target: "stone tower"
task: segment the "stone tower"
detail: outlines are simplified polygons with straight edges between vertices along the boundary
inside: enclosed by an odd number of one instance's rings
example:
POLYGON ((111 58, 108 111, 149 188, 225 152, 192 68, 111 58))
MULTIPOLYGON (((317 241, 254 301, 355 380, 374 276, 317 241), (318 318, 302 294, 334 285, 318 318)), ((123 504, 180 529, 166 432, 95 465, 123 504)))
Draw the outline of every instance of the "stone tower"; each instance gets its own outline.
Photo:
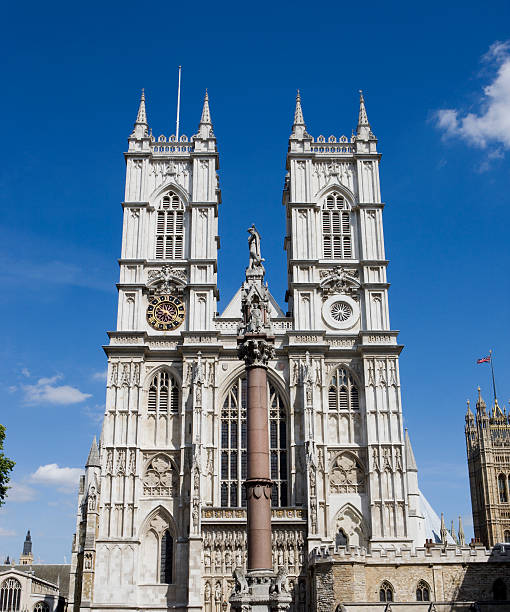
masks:
POLYGON ((425 535, 410 441, 406 446, 403 433, 398 358, 402 348, 390 326, 382 214, 384 206, 380 196, 378 143, 370 127, 362 93, 356 132, 351 138, 330 136, 314 138, 307 133, 298 92, 287 158, 287 175, 283 197, 287 222, 286 244, 289 286, 287 299, 293 318, 293 330, 289 332, 289 359, 293 365, 290 386, 291 404, 299 407, 302 417, 294 429, 304 452, 302 464, 309 478, 298 484, 298 468, 294 490, 308 507, 309 548, 328 538, 355 545, 386 546, 393 543, 425 542, 425 535))
MULTIPOLYGON (((128 144, 117 328, 109 333, 106 405, 100 444, 93 443, 80 488, 71 575, 71 608, 77 610, 138 609, 217 612, 228 609, 235 567, 246 567, 247 402, 248 392, 246 366, 238 354, 238 338, 247 304, 254 296, 253 270, 248 266, 245 281, 220 315, 217 311, 218 210, 221 199, 217 175, 218 153, 206 94, 197 133, 189 139, 151 135, 143 96, 128 144)), ((283 196, 287 225, 285 241, 288 263, 288 314, 284 314, 260 276, 256 280, 260 312, 255 308, 252 321, 258 321, 263 311, 273 349, 267 359, 259 406, 267 406, 269 473, 271 484, 271 558, 274 574, 287 575, 291 611, 311 610, 308 570, 309 552, 319 545, 382 548, 423 545, 427 536, 410 437, 403 437, 397 334, 390 327, 379 176, 379 154, 361 95, 357 131, 350 137, 313 138, 307 132, 298 95, 287 157, 287 174, 283 196)))
POLYGON ((475 416, 468 401, 465 430, 473 519, 475 538, 481 541, 485 546, 490 547, 503 542, 510 543, 510 419, 495 399, 492 410, 488 410, 485 402, 482 398, 479 388, 475 416))
POLYGON ((23 551, 20 557, 20 565, 29 565, 33 563, 32 542, 31 537, 30 530, 28 530, 26 536, 23 547, 23 551))

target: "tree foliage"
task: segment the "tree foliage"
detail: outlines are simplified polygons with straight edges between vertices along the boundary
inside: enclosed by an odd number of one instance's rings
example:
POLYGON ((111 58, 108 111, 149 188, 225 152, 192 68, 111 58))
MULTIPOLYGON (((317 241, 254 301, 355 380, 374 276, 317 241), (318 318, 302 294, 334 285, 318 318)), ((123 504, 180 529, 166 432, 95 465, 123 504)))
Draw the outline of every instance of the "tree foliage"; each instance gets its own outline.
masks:
POLYGON ((9 487, 7 486, 10 479, 9 474, 12 470, 15 464, 15 462, 6 457, 3 452, 3 446, 5 438, 5 427, 2 425, 0 425, 0 507, 4 504, 7 493, 9 487))

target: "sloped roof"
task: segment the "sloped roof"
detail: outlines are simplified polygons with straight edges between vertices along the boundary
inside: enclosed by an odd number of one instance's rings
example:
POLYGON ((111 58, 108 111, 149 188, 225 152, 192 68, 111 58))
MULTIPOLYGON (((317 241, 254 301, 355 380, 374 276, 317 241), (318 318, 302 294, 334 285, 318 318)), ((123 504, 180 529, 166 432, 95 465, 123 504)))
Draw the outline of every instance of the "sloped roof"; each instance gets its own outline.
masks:
MULTIPOLYGON (((223 312, 221 313, 220 318, 241 319, 242 315, 241 306, 241 294, 242 288, 239 288, 223 312)), ((283 317, 285 317, 285 315, 274 298, 269 291, 270 317, 273 319, 283 317)))
MULTIPOLYGON (((428 501, 422 492, 420 490, 420 503, 422 512, 425 518, 425 527, 426 537, 436 543, 441 543, 441 520, 428 501)), ((447 538, 447 543, 450 544, 455 545, 456 543, 448 531, 447 538)))
POLYGON ((67 599, 69 595, 70 564, 44 564, 16 565, 12 565, 0 565, 0 573, 6 571, 15 570, 27 574, 33 573, 35 577, 59 587, 59 594, 67 599))

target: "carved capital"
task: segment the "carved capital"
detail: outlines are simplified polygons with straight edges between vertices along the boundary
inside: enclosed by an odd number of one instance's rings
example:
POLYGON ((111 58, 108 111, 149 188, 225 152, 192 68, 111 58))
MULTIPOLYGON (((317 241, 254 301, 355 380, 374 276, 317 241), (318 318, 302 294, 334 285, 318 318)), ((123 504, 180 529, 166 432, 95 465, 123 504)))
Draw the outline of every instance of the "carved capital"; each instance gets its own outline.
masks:
POLYGON ((275 350, 273 345, 264 337, 256 336, 251 338, 247 335, 240 339, 238 347, 238 357, 245 362, 247 366, 254 366, 267 367, 269 360, 274 357, 275 350))

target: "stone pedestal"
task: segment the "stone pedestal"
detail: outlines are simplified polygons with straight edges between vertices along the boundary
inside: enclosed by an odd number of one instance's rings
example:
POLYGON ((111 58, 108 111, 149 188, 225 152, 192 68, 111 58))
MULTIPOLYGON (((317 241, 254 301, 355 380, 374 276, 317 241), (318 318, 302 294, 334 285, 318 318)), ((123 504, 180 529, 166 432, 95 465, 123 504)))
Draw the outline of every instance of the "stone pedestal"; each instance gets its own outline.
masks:
POLYGON ((275 576, 274 572, 270 570, 255 570, 248 572, 245 576, 241 569, 237 568, 234 573, 236 580, 236 584, 234 592, 230 598, 231 610, 237 612, 256 612, 285 611, 289 609, 292 599, 291 595, 287 590, 286 579, 287 575, 286 572, 280 572, 275 576))

